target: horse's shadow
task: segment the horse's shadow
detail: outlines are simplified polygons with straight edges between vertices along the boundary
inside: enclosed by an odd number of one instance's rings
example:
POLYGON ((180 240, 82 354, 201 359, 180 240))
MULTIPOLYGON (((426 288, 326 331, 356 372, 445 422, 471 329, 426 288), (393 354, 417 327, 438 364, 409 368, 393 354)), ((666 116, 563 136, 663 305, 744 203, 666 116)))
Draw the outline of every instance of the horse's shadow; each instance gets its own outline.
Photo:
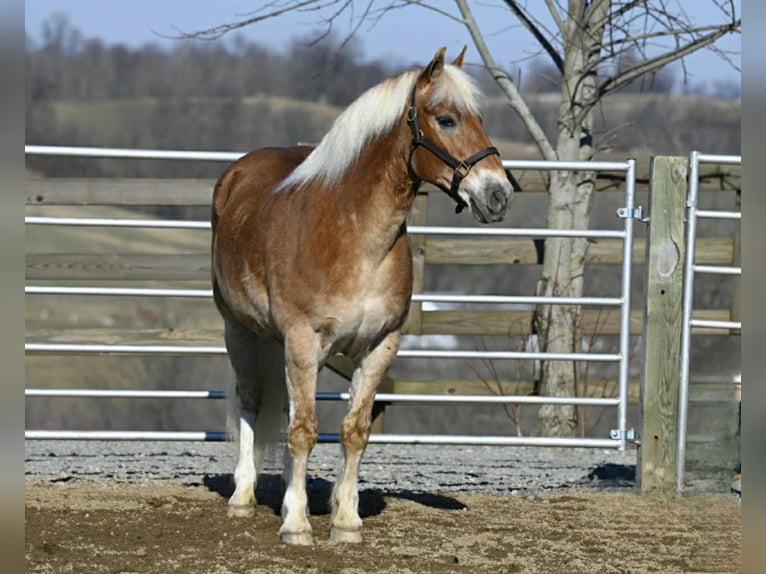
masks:
MULTIPOLYGON (((437 494, 403 490, 359 489, 359 513, 361 518, 379 515, 387 507, 386 498, 393 498, 411 501, 430 508, 445 510, 461 510, 467 508, 464 504, 452 497, 437 494)), ((321 516, 331 514, 330 499, 333 483, 323 478, 308 478, 307 483, 309 513, 314 516, 321 516)), ((280 515, 282 497, 281 476, 274 474, 264 474, 259 477, 256 496, 258 506, 268 506, 275 514, 280 515)), ((203 483, 208 489, 227 499, 231 496, 234 490, 233 476, 229 474, 204 475, 203 483)))

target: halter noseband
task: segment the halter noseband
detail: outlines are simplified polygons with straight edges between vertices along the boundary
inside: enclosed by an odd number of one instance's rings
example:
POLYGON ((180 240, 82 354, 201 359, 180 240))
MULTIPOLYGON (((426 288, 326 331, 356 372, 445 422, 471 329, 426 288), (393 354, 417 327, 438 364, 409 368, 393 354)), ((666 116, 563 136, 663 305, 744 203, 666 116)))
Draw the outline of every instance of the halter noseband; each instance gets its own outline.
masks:
POLYGON ((411 170, 411 160, 416 149, 420 146, 424 147, 453 169, 453 177, 450 188, 440 184, 435 184, 457 202, 456 213, 460 213, 466 206, 466 201, 457 194, 461 182, 469 173, 473 166, 486 157, 492 155, 500 155, 496 147, 491 146, 475 154, 464 160, 459 160, 441 148, 434 142, 425 136, 419 127, 415 99, 417 84, 411 90, 410 103, 407 113, 407 122, 411 129, 412 138, 408 164, 411 170))

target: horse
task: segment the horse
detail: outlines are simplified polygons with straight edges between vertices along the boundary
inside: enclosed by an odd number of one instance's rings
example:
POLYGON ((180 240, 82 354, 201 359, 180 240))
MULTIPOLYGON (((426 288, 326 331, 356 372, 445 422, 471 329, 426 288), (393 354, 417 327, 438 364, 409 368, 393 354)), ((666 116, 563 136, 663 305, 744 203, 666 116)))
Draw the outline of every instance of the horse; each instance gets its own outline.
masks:
POLYGON ((306 486, 307 460, 318 439, 315 399, 317 373, 332 354, 345 354, 353 364, 348 411, 341 424, 342 459, 331 497, 331 539, 343 542, 362 542, 362 521, 358 513, 358 468, 369 438, 375 391, 397 353, 412 294, 412 258, 405 220, 422 182, 430 182, 452 196, 459 210, 466 206, 480 223, 503 220, 514 192, 498 155, 481 126, 480 92, 475 82, 462 69, 465 48, 452 63, 445 63, 445 48, 440 48, 428 65, 389 78, 366 91, 340 114, 317 147, 261 148, 240 158, 224 171, 214 187, 212 206, 212 281, 215 305, 223 318, 226 349, 235 374, 239 425, 239 452, 234 474, 235 490, 228 502, 230 516, 251 515, 254 510, 258 460, 265 444, 277 442, 288 410, 287 443, 279 535, 283 543, 309 545, 313 540, 308 514, 306 486))

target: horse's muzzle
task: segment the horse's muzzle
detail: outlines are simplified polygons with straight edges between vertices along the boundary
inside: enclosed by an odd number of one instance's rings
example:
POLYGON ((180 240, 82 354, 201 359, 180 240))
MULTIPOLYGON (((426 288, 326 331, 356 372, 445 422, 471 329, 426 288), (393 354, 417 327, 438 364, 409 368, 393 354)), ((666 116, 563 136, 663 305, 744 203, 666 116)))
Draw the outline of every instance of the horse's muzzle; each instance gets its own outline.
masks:
POLYGON ((497 183, 493 183, 489 185, 478 194, 471 194, 471 202, 470 200, 471 211, 475 218, 481 223, 488 223, 501 221, 506 217, 509 205, 512 199, 513 190, 509 183, 505 185, 497 183))

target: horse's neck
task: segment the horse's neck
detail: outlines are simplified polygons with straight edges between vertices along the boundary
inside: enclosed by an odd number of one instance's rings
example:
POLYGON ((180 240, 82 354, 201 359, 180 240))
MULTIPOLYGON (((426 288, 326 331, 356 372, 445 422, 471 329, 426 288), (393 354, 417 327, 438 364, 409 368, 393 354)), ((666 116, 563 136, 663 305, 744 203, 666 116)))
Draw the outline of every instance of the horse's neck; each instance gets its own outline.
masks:
POLYGON ((409 145, 409 132, 403 133, 401 129, 395 129, 393 132, 370 143, 363 151, 343 179, 343 185, 339 186, 341 193, 346 195, 343 201, 359 222, 364 222, 361 231, 371 240, 390 246, 399 234, 415 198, 417 185, 411 178, 407 165, 409 145))

